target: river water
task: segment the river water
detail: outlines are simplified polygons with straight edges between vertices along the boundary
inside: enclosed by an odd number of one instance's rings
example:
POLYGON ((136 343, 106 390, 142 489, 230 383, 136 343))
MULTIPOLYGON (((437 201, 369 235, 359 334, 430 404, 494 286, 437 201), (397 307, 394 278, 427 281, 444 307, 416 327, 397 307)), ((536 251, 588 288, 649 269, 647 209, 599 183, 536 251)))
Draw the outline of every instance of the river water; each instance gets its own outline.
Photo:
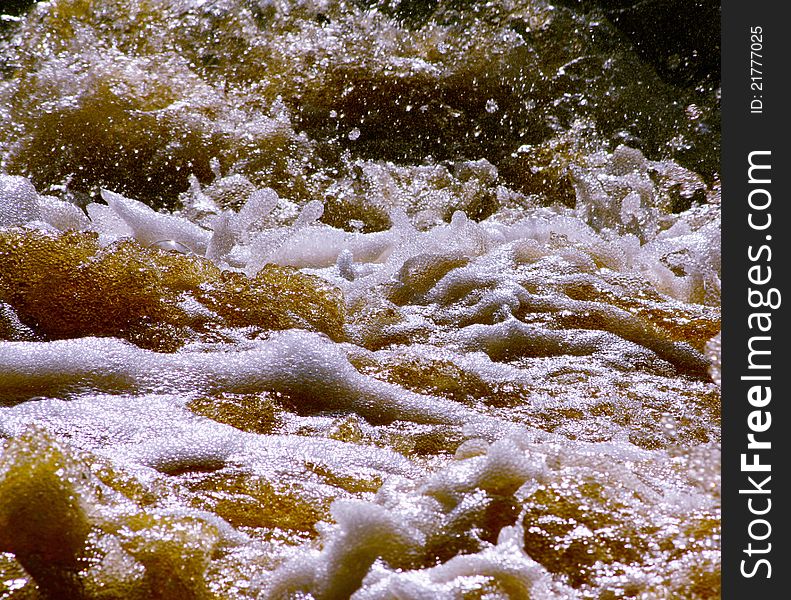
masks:
POLYGON ((657 3, 598 2, 550 4, 541 0, 354 2, 331 0, 53 0, 3 20, 0 36, 0 590, 0 598, 435 599, 719 598, 720 567, 720 227, 718 82, 705 12, 691 34, 657 3))

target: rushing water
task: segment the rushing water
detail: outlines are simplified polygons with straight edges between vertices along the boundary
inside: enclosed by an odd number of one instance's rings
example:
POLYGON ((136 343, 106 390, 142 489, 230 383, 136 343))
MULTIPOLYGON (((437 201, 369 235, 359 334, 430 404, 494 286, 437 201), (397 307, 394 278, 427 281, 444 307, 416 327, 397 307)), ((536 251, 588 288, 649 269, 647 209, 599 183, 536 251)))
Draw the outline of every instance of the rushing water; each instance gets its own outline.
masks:
POLYGON ((718 94, 707 13, 698 6, 684 18, 699 19, 697 37, 673 38, 673 19, 648 3, 598 2, 550 4, 541 0, 350 2, 333 0, 55 0, 3 20, 0 35, 0 561, 0 598, 435 599, 718 598, 720 569, 719 390, 720 204, 718 178, 718 94))

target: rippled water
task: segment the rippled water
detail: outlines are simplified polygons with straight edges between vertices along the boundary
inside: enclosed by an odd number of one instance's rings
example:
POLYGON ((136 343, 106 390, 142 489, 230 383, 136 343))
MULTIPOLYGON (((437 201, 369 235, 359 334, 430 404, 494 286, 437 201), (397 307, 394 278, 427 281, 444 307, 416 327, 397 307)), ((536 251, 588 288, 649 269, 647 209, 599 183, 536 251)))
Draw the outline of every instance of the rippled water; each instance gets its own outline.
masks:
POLYGON ((713 598, 720 597, 719 368, 720 227, 718 91, 703 20, 695 47, 675 45, 664 17, 616 2, 550 4, 540 1, 367 2, 251 0, 55 0, 2 23, 0 46, 0 598, 316 598, 390 599, 713 598))

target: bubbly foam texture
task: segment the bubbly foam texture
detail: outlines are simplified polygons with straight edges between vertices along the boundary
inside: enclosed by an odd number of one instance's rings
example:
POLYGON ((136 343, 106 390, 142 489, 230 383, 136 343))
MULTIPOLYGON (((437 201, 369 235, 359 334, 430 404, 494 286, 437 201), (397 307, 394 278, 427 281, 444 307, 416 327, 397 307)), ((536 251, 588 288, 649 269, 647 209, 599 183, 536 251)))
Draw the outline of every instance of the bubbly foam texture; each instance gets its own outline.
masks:
POLYGON ((37 6, 0 40, 5 75, 0 82, 0 581, 32 596, 65 597, 282 599, 719 597, 720 201, 716 173, 716 101, 662 81, 606 18, 536 1, 462 8, 458 3, 239 2, 54 0, 37 6))
MULTIPOLYGON (((695 485, 682 484, 676 456, 683 439, 716 442, 716 423, 707 424, 716 396, 707 382, 719 320, 716 306, 690 304, 691 297, 706 298, 704 280, 718 280, 712 221, 693 211, 647 241, 594 224, 572 210, 540 211, 514 222, 474 222, 458 211, 447 224, 420 231, 403 215, 386 232, 348 232, 320 223, 321 204, 307 204, 290 223, 274 229, 265 221, 280 200, 272 190, 255 190, 238 210, 217 208, 211 221, 200 226, 183 215, 161 215, 134 201, 105 191, 108 206, 89 204, 87 220, 52 210, 24 181, 15 184, 28 203, 28 219, 14 225, 90 230, 111 246, 128 236, 143 246, 170 239, 169 251, 202 254, 222 267, 255 276, 265 263, 298 266, 342 289, 349 314, 344 334, 352 343, 337 344, 323 334, 293 329, 247 340, 243 330, 226 330, 236 345, 195 344, 175 353, 156 353, 113 338, 84 338, 45 342, 6 342, 0 345, 0 394, 5 400, 2 435, 17 439, 35 425, 52 432, 69 431, 70 444, 163 495, 161 478, 173 479, 191 506, 206 506, 207 513, 184 511, 174 518, 225 531, 252 561, 243 566, 228 558, 214 567, 243 569, 253 591, 278 599, 306 593, 316 597, 386 598, 396 594, 453 598, 473 587, 499 597, 574 597, 582 590, 623 585, 613 573, 640 572, 628 585, 648 593, 670 584, 662 560, 692 581, 715 560, 705 540, 716 512, 707 465, 695 485), (642 420, 624 426, 619 386, 657 386, 635 406, 642 420), (656 257, 660 247, 682 252, 703 277, 672 269, 656 257), (269 435, 257 434, 250 397, 271 398, 269 435), (194 414, 189 407, 231 395, 240 399, 203 413, 248 429, 249 434, 194 414), (233 523, 267 524, 264 547, 235 536, 233 523), (603 493, 637 495, 609 517, 603 493), (268 514, 242 508, 253 496, 275 503, 268 514), (682 540, 692 548, 681 558, 661 549, 682 540), (599 387, 605 398, 580 404, 579 393, 599 387), (666 415, 684 393, 690 404, 681 416, 666 415), (217 487, 237 490, 220 503, 209 495, 217 487), (228 487, 243 474, 263 483, 228 487), (318 544, 292 555, 306 535, 318 544), (557 513, 562 521, 552 525, 540 515, 557 513), (290 481, 297 493, 280 490, 277 482, 290 481), (648 530, 657 541, 646 547, 641 540, 648 530), (235 405, 242 417, 222 416, 235 405), (677 386, 678 376, 699 382, 677 386), (648 476, 663 492, 642 482, 648 476), (662 419, 645 428, 653 413, 662 419)), ((99 553, 107 570, 123 563, 154 573, 139 555, 105 549, 125 542, 109 531, 110 539, 99 553)), ((210 320, 216 317, 199 302, 185 297, 180 307, 210 320)), ((160 532, 144 528, 141 541, 158 553, 160 532)), ((207 545, 201 568, 212 565, 207 545)), ((103 527, 94 515, 88 527, 103 527)))

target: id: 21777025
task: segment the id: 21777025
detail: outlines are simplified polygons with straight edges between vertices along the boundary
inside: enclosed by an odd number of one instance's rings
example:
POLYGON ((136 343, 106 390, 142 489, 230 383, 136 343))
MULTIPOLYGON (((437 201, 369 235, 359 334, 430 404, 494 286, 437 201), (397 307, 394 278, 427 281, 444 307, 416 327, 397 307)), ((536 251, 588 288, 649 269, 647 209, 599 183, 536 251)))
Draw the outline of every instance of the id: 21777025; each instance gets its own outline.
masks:
POLYGON ((760 26, 751 26, 750 31, 750 88, 752 92, 752 96, 750 102, 750 114, 762 114, 763 110, 763 28, 760 26))

